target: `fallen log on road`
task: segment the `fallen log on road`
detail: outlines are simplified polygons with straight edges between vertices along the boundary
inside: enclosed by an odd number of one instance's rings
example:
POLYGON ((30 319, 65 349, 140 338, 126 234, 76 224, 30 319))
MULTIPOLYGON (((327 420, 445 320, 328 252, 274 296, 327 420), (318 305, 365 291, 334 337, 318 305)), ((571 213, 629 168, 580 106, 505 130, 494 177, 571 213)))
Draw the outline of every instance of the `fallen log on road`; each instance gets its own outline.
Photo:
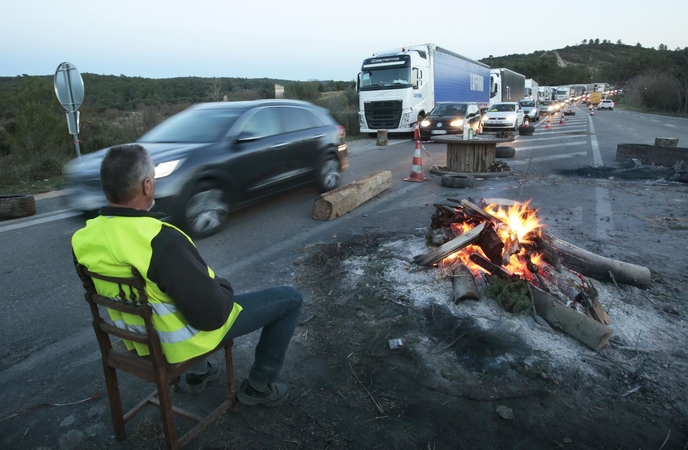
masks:
POLYGON ((312 213, 314 219, 321 220, 331 220, 345 214, 367 201, 391 187, 391 171, 379 171, 361 179, 352 182, 333 190, 319 196, 314 203, 312 213))

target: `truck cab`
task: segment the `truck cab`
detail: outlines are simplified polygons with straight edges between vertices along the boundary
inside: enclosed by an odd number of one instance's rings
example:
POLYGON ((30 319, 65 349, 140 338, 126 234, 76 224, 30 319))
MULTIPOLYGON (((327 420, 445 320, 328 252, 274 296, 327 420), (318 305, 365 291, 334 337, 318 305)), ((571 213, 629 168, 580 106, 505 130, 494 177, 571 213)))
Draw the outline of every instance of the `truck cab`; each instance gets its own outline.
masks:
POLYGON ((417 121, 422 118, 434 107, 432 74, 430 60, 432 56, 426 47, 422 48, 410 47, 399 52, 383 54, 364 60, 357 84, 360 98, 359 119, 361 132, 373 132, 378 129, 386 129, 401 132, 413 132, 417 121))

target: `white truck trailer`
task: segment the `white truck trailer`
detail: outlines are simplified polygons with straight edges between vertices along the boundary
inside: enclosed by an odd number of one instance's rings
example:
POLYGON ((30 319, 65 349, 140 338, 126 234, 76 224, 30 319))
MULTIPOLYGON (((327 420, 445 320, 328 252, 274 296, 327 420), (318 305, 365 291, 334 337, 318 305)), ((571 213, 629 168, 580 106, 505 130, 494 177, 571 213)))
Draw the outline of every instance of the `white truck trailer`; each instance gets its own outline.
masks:
POLYGON ((532 100, 538 103, 539 101, 539 84, 532 79, 526 79, 525 82, 524 99, 532 100))
POLYGON ((508 102, 517 102, 524 98, 525 84, 525 76, 506 68, 490 69, 490 97, 489 102, 490 106, 497 103, 508 102))
POLYGON ((476 102, 481 109, 487 109, 489 98, 489 84, 490 70, 488 66, 432 44, 420 44, 380 53, 363 61, 357 83, 359 94, 359 124, 361 133, 373 133, 380 129, 386 129, 390 133, 406 133, 415 131, 416 122, 430 112, 437 102, 451 101, 462 102, 476 102))

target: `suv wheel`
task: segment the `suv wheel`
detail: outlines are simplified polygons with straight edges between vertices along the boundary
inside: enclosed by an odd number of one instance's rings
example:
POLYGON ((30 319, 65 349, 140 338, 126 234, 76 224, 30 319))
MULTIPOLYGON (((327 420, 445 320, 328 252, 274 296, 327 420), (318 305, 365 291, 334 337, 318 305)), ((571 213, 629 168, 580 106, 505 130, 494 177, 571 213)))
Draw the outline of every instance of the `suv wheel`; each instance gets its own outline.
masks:
POLYGON ((340 163, 336 155, 332 154, 327 154, 320 165, 318 172, 317 184, 321 192, 327 192, 339 186, 341 182, 341 174, 340 163))
POLYGON ((207 182, 203 182, 195 186, 187 198, 183 206, 183 227, 194 237, 200 238, 209 236, 218 232, 227 222, 230 209, 226 192, 215 184, 207 182))

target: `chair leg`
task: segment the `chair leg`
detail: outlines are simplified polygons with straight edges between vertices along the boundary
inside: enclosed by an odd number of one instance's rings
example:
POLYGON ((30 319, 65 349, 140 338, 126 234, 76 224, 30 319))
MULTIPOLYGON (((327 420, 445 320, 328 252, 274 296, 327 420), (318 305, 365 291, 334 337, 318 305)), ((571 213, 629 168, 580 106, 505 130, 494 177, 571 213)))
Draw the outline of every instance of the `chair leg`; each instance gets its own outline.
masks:
POLYGON ((169 383, 167 377, 161 376, 157 383, 158 393, 158 400, 160 404, 160 411, 163 428, 165 434, 168 450, 176 450, 179 448, 178 443, 178 439, 175 426, 169 383))
POLYGON ((227 379, 228 384, 229 398, 232 403, 232 409, 236 406, 237 402, 236 393, 235 382, 233 368, 233 355, 232 350, 233 344, 233 340, 224 348, 225 354, 225 359, 227 379))
POLYGON ((117 441, 122 441, 126 440, 126 431, 122 405, 118 382, 117 374, 115 369, 104 364, 104 373, 108 395, 115 437, 117 441))

